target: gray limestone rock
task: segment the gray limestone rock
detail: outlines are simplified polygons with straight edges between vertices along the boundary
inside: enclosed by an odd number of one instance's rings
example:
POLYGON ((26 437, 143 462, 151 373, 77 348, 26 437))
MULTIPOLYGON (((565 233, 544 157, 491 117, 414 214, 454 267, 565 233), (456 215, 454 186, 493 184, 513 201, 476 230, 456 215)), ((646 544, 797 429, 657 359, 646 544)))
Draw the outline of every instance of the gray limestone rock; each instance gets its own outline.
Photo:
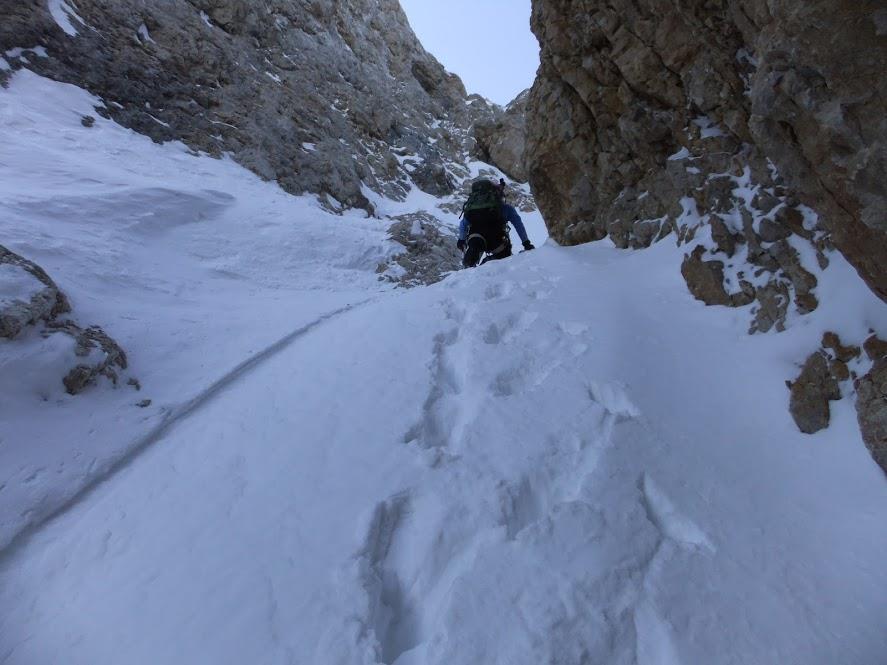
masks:
POLYGON ((876 461, 887 474, 887 358, 882 357, 875 362, 871 370, 856 383, 857 397, 856 405, 857 417, 864 442, 876 461))
POLYGON ((839 383, 830 371, 826 356, 819 350, 807 359, 798 378, 790 384, 790 412, 800 430, 805 433, 811 434, 826 428, 830 420, 830 402, 841 398, 839 383))
POLYGON ((877 335, 872 334, 864 342, 863 347, 868 358, 872 361, 877 361, 887 357, 887 341, 879 339, 877 335))
MULTIPOLYGON (((108 378, 116 387, 119 373, 127 368, 127 358, 122 348, 101 329, 95 326, 83 328, 70 319, 62 319, 61 315, 71 311, 68 300, 45 271, 39 266, 0 245, 0 279, 15 280, 25 277, 33 286, 25 282, 26 292, 32 294, 28 300, 13 300, 9 302, 0 297, 0 337, 7 338, 0 343, 11 344, 17 343, 15 339, 26 326, 33 326, 43 335, 62 334, 71 337, 75 342, 71 368, 61 380, 69 394, 76 396, 100 377, 108 378)), ((4 293, 4 284, 0 281, 0 294, 4 293)), ((130 383, 138 386, 138 382, 131 378, 130 383)))
POLYGON ((724 288, 723 282, 724 278, 724 265, 722 261, 703 260, 704 247, 699 246, 690 254, 685 256, 681 269, 682 274, 692 295, 707 305, 730 305, 730 297, 724 288))
POLYGON ((785 321, 790 301, 789 289, 784 283, 773 281, 756 291, 756 298, 757 304, 754 310, 754 318, 749 333, 766 333, 775 327, 777 332, 782 332, 785 328, 785 321))
POLYGON ((526 143, 526 108, 530 90, 526 90, 513 100, 504 110, 499 112, 489 121, 475 124, 474 131, 477 144, 475 153, 484 161, 496 166, 511 178, 520 182, 526 182, 528 178, 525 161, 526 143))
POLYGON ((380 265, 378 271, 382 274, 382 278, 406 288, 436 283, 443 279, 447 273, 460 269, 462 256, 456 247, 456 236, 450 228, 445 226, 434 216, 424 212, 395 216, 395 222, 389 229, 391 239, 403 246, 404 251, 396 256, 391 262, 380 265))
POLYGON ((794 286, 796 306, 799 312, 803 314, 808 313, 816 309, 818 302, 813 292, 818 283, 816 277, 802 266, 797 251, 785 240, 781 240, 772 244, 768 251, 771 256, 775 259, 783 273, 794 286))
POLYGON ((54 282, 39 266, 0 245, 0 283, 0 299, 0 338, 14 339, 26 326, 51 319, 70 310, 67 299, 54 282), (13 282, 21 286, 17 289, 12 286, 13 282))
POLYGON ((727 225, 719 215, 711 215, 710 222, 712 229, 712 236, 718 251, 724 253, 728 257, 732 257, 736 250, 737 238, 730 230, 727 225))
MULTIPOLYGON (((818 256, 826 233, 876 293, 887 300, 887 223, 882 212, 887 206, 887 76, 887 41, 877 35, 876 2, 762 0, 677 3, 659 0, 533 0, 532 26, 541 46, 541 67, 528 100, 526 163, 530 184, 553 237, 561 244, 577 244, 610 236, 619 247, 639 247, 660 237, 645 229, 651 220, 665 219, 675 231, 698 215, 709 224, 715 217, 759 220, 763 243, 786 240, 786 229, 816 244, 818 256), (819 214, 818 224, 800 210, 801 203, 819 214), (690 199, 697 205, 691 216, 686 207, 690 199)), ((762 253, 750 254, 778 278, 790 281, 800 311, 816 307, 802 274, 784 275, 785 268, 762 253)))
POLYGON ((462 165, 475 144, 471 125, 492 116, 492 106, 479 97, 470 106, 461 80, 446 71, 417 41, 397 0, 356 0, 348 3, 331 0, 163 0, 77 0, 77 13, 87 25, 74 22, 79 34, 69 37, 53 19, 44 0, 0 0, 0 53, 19 46, 43 45, 48 57, 9 60, 13 68, 26 66, 45 76, 82 86, 106 102, 97 112, 158 141, 181 140, 193 149, 217 156, 225 153, 266 179, 274 179, 288 192, 328 194, 345 206, 372 209, 362 188, 402 200, 411 182, 434 194, 451 192, 454 185, 444 171, 449 164, 462 165), (425 165, 411 171, 397 159, 411 155, 425 165))
POLYGON ((829 331, 824 334, 821 343, 822 348, 830 353, 835 359, 844 363, 848 363, 861 356, 861 349, 857 346, 850 345, 846 346, 842 343, 840 337, 836 333, 829 331))
POLYGON ((105 377, 116 386, 118 382, 118 370, 125 370, 127 366, 126 354, 117 343, 100 328, 94 326, 84 329, 69 320, 61 322, 49 322, 46 328, 50 334, 66 334, 76 341, 75 353, 77 363, 62 380, 67 392, 72 395, 76 395, 95 383, 99 377, 105 377))
POLYGON ((759 233, 760 239, 764 242, 772 243, 789 238, 793 233, 788 227, 777 221, 766 218, 761 220, 759 227, 759 233))
POLYGON ((439 197, 444 197, 453 193, 456 189, 456 184, 455 180, 449 173, 443 163, 438 163, 426 161, 422 161, 418 165, 411 173, 412 179, 421 190, 434 196, 439 197))

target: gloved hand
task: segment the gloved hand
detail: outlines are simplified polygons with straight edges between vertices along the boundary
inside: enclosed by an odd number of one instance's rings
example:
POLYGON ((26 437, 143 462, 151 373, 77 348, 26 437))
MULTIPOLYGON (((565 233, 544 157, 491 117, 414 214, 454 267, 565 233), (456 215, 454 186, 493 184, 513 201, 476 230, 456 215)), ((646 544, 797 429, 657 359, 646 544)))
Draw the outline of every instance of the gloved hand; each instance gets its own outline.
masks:
POLYGON ((464 239, 459 239, 457 242, 457 249, 464 252, 466 243, 464 239))
POLYGON ((531 250, 535 249, 534 245, 528 240, 527 240, 523 242, 523 246, 525 250, 531 250))

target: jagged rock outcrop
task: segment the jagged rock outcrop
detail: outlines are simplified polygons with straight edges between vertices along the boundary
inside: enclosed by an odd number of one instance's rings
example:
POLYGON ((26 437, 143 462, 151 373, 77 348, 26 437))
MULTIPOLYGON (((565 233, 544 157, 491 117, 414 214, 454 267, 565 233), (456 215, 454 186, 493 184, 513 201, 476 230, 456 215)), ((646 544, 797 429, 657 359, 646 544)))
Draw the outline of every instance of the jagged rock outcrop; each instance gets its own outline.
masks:
POLYGON ((857 389, 857 417, 865 443, 873 457, 887 474, 887 358, 877 361, 871 371, 860 380, 857 389))
POLYGON ((856 407, 858 420, 864 441, 876 461, 887 474, 887 343, 873 335, 866 340, 864 347, 869 360, 873 363, 871 370, 856 382, 857 398, 856 407))
POLYGON ((482 160, 497 167, 514 180, 527 183, 528 177, 525 159, 526 145, 526 112, 529 89, 514 99, 507 107, 488 121, 475 123, 474 134, 477 143, 476 154, 482 160))
POLYGON ((28 325, 33 325, 41 321, 48 321, 71 310, 67 299, 51 278, 39 266, 0 245, 0 338, 13 339, 28 325))
MULTIPOLYGON (((58 334, 69 336, 73 342, 71 356, 65 375, 59 377, 67 392, 72 395, 78 394, 104 376, 117 386, 120 371, 127 369, 127 358, 121 347, 99 327, 93 326, 84 329, 71 319, 61 317, 71 311, 68 299, 51 278, 41 267, 0 245, 0 338, 4 338, 0 343, 11 344, 31 326, 45 337, 58 334)), ((135 379, 130 378, 130 385, 139 385, 135 379)))
MULTIPOLYGON (((119 371, 127 369, 128 364, 125 352, 117 343, 100 328, 96 326, 83 329, 71 320, 49 322, 46 327, 46 333, 52 334, 61 333, 72 337, 75 342, 74 352, 76 363, 61 380, 68 394, 76 395, 97 382, 100 377, 104 377, 116 386, 119 378, 119 371)), ((129 385, 138 386, 138 381, 130 379, 129 385)))
POLYGON ((473 149, 472 122, 492 117, 492 107, 480 97, 469 101, 459 78, 447 72, 417 41, 397 0, 360 0, 345 3, 332 0, 166 0, 160 4, 135 0, 86 0, 57 4, 52 13, 44 0, 0 0, 0 53, 22 47, 31 49, 8 57, 11 67, 27 66, 46 76, 79 85, 102 98, 106 105, 96 111, 159 141, 179 139, 194 149, 216 155, 228 152, 240 163, 294 193, 311 192, 332 197, 331 207, 370 207, 363 187, 401 200, 412 183, 436 196, 452 192, 457 183, 449 172, 473 149))
POLYGON ((395 222, 388 231, 392 239, 403 247, 404 251, 396 256, 388 263, 381 264, 378 269, 382 279, 393 282, 403 287, 412 287, 431 284, 441 281, 447 273, 457 270, 461 267, 462 254, 456 249, 456 236, 452 228, 443 225, 439 219, 426 212, 419 212, 395 217, 395 222))
POLYGON ((795 381, 787 383, 790 390, 790 413, 801 431, 810 434, 814 433, 829 426, 830 418, 830 409, 829 402, 842 398, 842 384, 857 376, 850 369, 848 364, 860 357, 861 349, 856 346, 843 344, 839 336, 833 332, 827 332, 823 336, 819 349, 808 357, 799 375, 795 381))
POLYGON ((840 399, 841 395, 839 384, 830 371, 826 356, 821 352, 816 352, 808 358, 796 380, 790 383, 790 412, 800 430, 805 433, 811 434, 828 427, 830 419, 830 409, 829 402, 840 399))
POLYGON ((872 334, 864 341, 863 348, 868 358, 874 362, 882 358, 887 357, 887 341, 881 340, 876 334, 872 334))
POLYGON ((801 200, 819 212, 832 240, 879 296, 887 301, 887 218, 884 213, 887 196, 887 113, 887 31, 884 2, 869 0, 851 3, 828 0, 800 3, 788 0, 764 2, 760 0, 744 13, 735 8, 737 26, 760 59, 758 71, 752 79, 750 129, 756 142, 780 169, 801 200))
MULTIPOLYGON (((752 334, 785 329, 790 313, 806 314, 818 308, 818 275, 829 266, 828 250, 838 248, 874 292, 887 301, 887 76, 887 11, 881 1, 724 0, 677 3, 661 0, 533 0, 532 27, 541 44, 541 67, 528 102, 526 159, 531 189, 555 240, 569 245, 610 237, 618 247, 642 248, 670 236, 687 249, 681 271, 691 293, 706 304, 750 308, 752 334)), ((799 377, 791 385, 791 412, 802 431, 814 432, 829 424, 829 401, 841 397, 841 384, 853 378, 848 348, 830 337, 807 360, 799 377)), ((859 421, 872 452, 883 447, 884 415, 878 362, 857 384, 859 421)))
MULTIPOLYGON (((743 254, 741 261, 770 275, 755 286, 759 308, 771 309, 775 291, 789 292, 800 312, 814 308, 811 279, 800 272, 793 244, 807 241, 820 250, 834 242, 875 292, 887 300, 887 159, 884 154, 887 132, 887 42, 883 7, 877 2, 763 0, 674 3, 666 1, 533 0, 532 26, 542 46, 542 64, 528 104, 528 170, 533 192, 555 239, 572 245, 610 235, 619 246, 642 247, 675 230, 687 233, 722 222, 743 254)), ((729 257, 730 248, 710 243, 713 249, 729 257)))
POLYGON ((855 390, 857 418, 863 440, 877 464, 887 473, 887 342, 872 334, 863 342, 863 347, 843 343, 835 332, 826 332, 818 349, 807 358, 797 379, 787 382, 790 393, 790 413, 801 432, 814 433, 828 427, 831 414, 829 403, 855 390))
POLYGON ((709 305, 743 306, 750 303, 754 298, 754 288, 746 281, 741 281, 742 290, 738 293, 728 294, 724 287, 724 262, 715 260, 702 260, 705 250, 704 246, 697 246, 693 252, 685 257, 681 267, 681 271, 691 293, 698 299, 709 305))

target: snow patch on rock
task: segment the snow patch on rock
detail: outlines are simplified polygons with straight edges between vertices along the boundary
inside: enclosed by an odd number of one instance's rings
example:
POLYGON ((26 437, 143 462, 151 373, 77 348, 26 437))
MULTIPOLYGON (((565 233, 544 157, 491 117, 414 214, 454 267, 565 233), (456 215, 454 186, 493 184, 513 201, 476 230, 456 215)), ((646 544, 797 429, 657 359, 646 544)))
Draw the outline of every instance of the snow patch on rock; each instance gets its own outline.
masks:
POLYGON ((69 36, 76 37, 79 33, 72 20, 75 20, 82 25, 86 24, 77 14, 70 4, 64 0, 47 0, 47 6, 52 17, 60 28, 69 36))

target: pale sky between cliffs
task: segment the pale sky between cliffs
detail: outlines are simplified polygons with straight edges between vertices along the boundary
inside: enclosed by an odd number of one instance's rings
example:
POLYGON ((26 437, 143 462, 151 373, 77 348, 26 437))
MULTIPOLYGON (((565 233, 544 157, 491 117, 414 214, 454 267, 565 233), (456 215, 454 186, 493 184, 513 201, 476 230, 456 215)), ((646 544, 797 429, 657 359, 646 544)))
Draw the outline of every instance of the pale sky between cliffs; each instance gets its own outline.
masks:
POLYGON ((401 0, 401 4, 409 19, 411 26, 426 49, 431 53, 450 71, 460 76, 469 93, 478 93, 499 104, 505 105, 525 89, 532 85, 539 62, 539 45, 529 26, 531 6, 530 0, 451 0, 447 2, 433 2, 429 0, 401 0))

